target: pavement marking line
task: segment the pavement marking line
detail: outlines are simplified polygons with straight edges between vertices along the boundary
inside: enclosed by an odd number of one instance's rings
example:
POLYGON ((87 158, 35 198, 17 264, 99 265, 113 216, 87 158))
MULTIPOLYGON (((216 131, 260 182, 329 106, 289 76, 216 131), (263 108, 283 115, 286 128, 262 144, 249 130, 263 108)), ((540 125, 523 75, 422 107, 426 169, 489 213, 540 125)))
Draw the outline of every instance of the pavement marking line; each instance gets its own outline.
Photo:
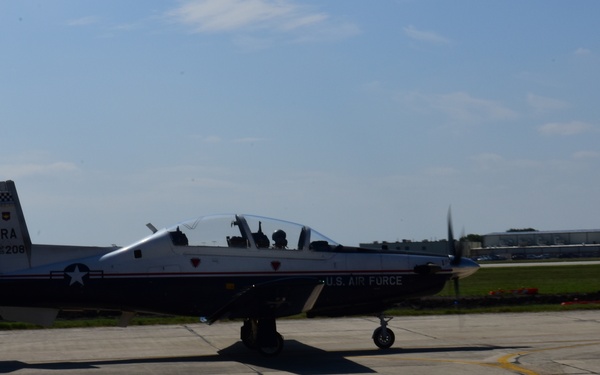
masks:
MULTIPOLYGON (((521 367, 509 362, 510 357, 521 355, 519 353, 515 354, 514 353, 505 356, 498 360, 498 363, 493 363, 480 361, 476 361, 447 359, 422 358, 416 357, 390 358, 384 358, 386 359, 404 361, 410 361, 433 362, 457 364, 472 365, 482 366, 486 367, 499 368, 507 371, 516 372, 522 375, 541 375, 533 371, 521 367), (506 363, 500 361, 507 356, 506 363)), ((363 356, 363 358, 383 359, 382 357, 368 356, 363 356)))
POLYGON ((518 372, 524 375, 539 375, 539 373, 533 371, 517 365, 510 361, 519 357, 528 355, 533 353, 537 353, 547 351, 558 350, 579 347, 598 345, 600 345, 600 342, 587 342, 589 343, 584 343, 546 348, 538 349, 527 351, 507 354, 499 358, 497 362, 503 368, 509 370, 518 372))
POLYGON ((513 353, 505 355, 501 357, 497 360, 499 367, 500 367, 509 371, 514 371, 519 373, 523 375, 539 375, 539 373, 525 368, 515 364, 511 360, 515 359, 523 355, 526 355, 533 352, 526 352, 522 353, 513 353))

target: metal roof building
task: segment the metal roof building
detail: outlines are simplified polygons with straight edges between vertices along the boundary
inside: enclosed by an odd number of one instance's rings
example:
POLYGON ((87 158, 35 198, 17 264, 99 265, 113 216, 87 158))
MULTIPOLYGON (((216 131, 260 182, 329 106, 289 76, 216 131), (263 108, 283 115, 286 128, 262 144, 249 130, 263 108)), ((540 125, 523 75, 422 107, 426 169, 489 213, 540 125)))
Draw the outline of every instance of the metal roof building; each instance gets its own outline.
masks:
POLYGON ((483 248, 494 247, 509 247, 514 246, 518 247, 529 246, 551 246, 570 245, 593 244, 600 244, 600 229, 594 230, 578 230, 556 231, 538 231, 516 232, 497 232, 483 235, 483 248))

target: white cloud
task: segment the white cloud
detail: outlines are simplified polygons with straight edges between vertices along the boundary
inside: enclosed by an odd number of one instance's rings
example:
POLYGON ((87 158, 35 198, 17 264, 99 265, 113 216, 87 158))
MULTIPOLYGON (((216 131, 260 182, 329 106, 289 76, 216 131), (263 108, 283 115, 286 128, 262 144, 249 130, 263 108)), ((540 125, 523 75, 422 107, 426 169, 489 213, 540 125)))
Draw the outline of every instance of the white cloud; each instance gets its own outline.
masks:
POLYGON ((486 99, 476 98, 465 92, 456 92, 445 94, 424 94, 416 92, 398 94, 396 98, 411 108, 427 112, 433 109, 444 114, 453 120, 465 123, 471 123, 492 121, 513 119, 517 117, 517 113, 498 102, 486 99))
POLYGON ((233 143, 248 143, 252 144, 258 142, 264 141, 264 139, 256 137, 245 137, 247 138, 243 138, 235 139, 234 138, 233 143))
POLYGON ((600 152, 596 151, 581 151, 577 152, 572 155, 573 159, 593 159, 600 158, 600 152))
POLYGON ((570 121, 572 122, 558 123, 549 123, 539 126, 538 129, 539 132, 544 135, 555 135, 566 136, 575 135, 588 132, 594 131, 594 127, 590 124, 585 122, 577 121, 570 121))
POLYGON ((123 24, 117 25, 111 28, 111 30, 116 31, 129 31, 138 29, 142 26, 138 23, 127 23, 123 24))
POLYGON ((504 163, 504 159, 501 155, 493 153, 481 153, 483 154, 476 155, 472 158, 480 168, 485 170, 492 169, 501 164, 504 163))
POLYGON ((41 175, 50 175, 79 170, 75 163, 67 162, 55 162, 50 164, 32 163, 8 165, 0 165, 0 175, 5 176, 9 179, 17 179, 28 176, 41 175))
POLYGON ((85 26, 97 23, 98 22, 98 18, 94 16, 85 16, 87 17, 83 17, 76 19, 71 20, 66 23, 70 26, 85 26))
POLYGON ((530 93, 528 93, 527 98, 527 102, 531 108, 532 107, 535 112, 540 113, 544 113, 549 111, 566 109, 570 107, 569 103, 558 99, 551 98, 540 96, 530 93))
POLYGON ((577 55, 587 55, 591 54, 591 50, 584 48, 579 48, 574 52, 576 56, 577 55))
POLYGON ((414 26, 411 25, 403 28, 405 34, 409 37, 416 40, 426 42, 438 44, 448 44, 451 42, 450 39, 444 37, 432 31, 425 31, 416 29, 414 26))
POLYGON ((239 0, 202 0, 198 1, 189 1, 185 2, 179 7, 167 13, 178 21, 193 27, 196 32, 215 32, 230 31, 250 27, 256 27, 267 22, 286 19, 294 12, 294 6, 289 3, 283 2, 269 2, 262 0, 249 0, 245 1, 239 0))
POLYGON ((203 137, 203 142, 208 143, 219 143, 221 142, 221 138, 218 136, 213 135, 209 136, 208 136, 204 138, 203 137))
POLYGON ((331 42, 347 38, 361 33, 360 28, 351 22, 324 22, 315 27, 304 30, 299 36, 295 38, 294 42, 298 42, 302 43, 307 42, 331 42))
POLYGON ((427 175, 435 177, 446 177, 454 175, 455 175, 459 172, 454 168, 450 167, 432 167, 425 170, 424 173, 427 175))
POLYGON ((294 19, 290 19, 290 20, 281 26, 285 30, 293 30, 298 28, 307 26, 319 23, 324 21, 328 19, 328 16, 324 14, 310 14, 306 16, 300 16, 294 19))
POLYGON ((478 98, 471 96, 467 93, 463 92, 456 92, 439 96, 437 105, 439 109, 445 112, 456 119, 468 121, 495 120, 508 119, 516 117, 516 113, 497 102, 490 100, 478 98))
MULTIPOLYGON (((289 0, 189 0, 184 2, 178 7, 167 12, 167 17, 176 22, 191 28, 195 33, 208 33, 249 32, 259 30, 278 33, 290 33, 294 35, 295 41, 327 41, 339 39, 351 36, 361 32, 353 23, 333 21, 329 15, 325 13, 313 11, 307 7, 298 5, 289 0)), ((243 43, 244 39, 237 38, 238 43, 243 43)), ((256 46, 256 41, 252 40, 252 46, 256 46)))
POLYGON ((499 154, 493 153, 482 153, 472 157, 472 158, 480 168, 486 170, 509 169, 537 168, 542 166, 544 164, 539 161, 528 159, 507 159, 499 154))

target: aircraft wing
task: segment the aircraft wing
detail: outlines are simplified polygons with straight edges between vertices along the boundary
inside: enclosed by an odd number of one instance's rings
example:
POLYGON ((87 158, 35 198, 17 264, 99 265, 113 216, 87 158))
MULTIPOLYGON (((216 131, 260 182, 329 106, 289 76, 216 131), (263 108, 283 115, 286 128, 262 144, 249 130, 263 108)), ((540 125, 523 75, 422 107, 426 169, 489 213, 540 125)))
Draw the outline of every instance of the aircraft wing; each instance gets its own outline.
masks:
POLYGON ((298 314, 312 309, 324 286, 324 281, 312 278, 285 278, 254 285, 238 293, 222 307, 210 316, 201 319, 210 325, 221 318, 276 318, 298 314))

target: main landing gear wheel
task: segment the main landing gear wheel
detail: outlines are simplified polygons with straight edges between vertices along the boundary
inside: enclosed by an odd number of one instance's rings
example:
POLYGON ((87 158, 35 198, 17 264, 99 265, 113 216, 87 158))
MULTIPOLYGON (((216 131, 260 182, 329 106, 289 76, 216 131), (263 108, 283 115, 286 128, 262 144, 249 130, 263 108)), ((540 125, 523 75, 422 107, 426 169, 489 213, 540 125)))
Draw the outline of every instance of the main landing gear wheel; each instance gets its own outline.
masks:
POLYGON ((266 357, 271 357, 276 356, 280 353, 283 348, 284 342, 283 336, 281 334, 277 333, 276 334, 276 339, 275 346, 271 346, 259 347, 257 348, 259 353, 262 355, 266 357))
POLYGON ((395 335, 391 329, 387 328, 388 323, 393 317, 387 318, 382 314, 379 317, 381 326, 374 330, 372 338, 375 345, 381 349, 388 349, 394 344, 395 340, 395 335))
POLYGON ((257 325, 256 320, 245 320, 240 332, 240 337, 244 345, 249 349, 253 350, 257 349, 256 335, 257 325))
POLYGON ((262 355, 268 357, 272 357, 278 355, 283 348, 284 342, 283 336, 276 331, 276 326, 275 319, 265 318, 263 319, 246 319, 240 331, 240 337, 244 345, 249 349, 256 350, 262 355))

